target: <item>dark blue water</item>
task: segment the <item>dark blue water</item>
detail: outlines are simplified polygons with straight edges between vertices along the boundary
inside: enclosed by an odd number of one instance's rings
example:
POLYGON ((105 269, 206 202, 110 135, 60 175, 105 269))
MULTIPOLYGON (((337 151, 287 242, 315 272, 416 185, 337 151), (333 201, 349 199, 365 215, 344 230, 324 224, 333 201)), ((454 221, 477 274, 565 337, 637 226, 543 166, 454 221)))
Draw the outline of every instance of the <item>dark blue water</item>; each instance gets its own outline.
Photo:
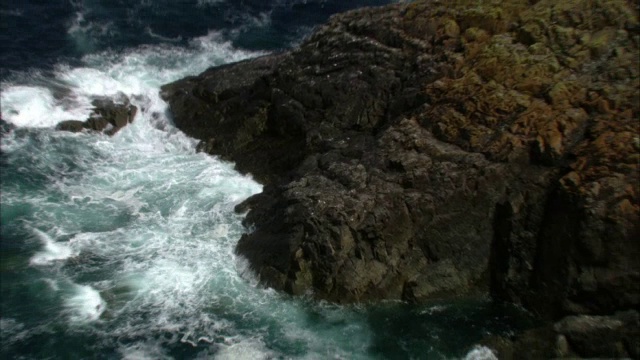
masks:
POLYGON ((196 142, 173 128, 166 104, 158 96, 160 85, 223 64, 294 46, 332 14, 357 7, 389 3, 381 0, 340 1, 336 0, 136 0, 84 1, 4 0, 0 4, 0 94, 2 118, 17 127, 2 137, 0 159, 1 200, 0 225, 0 359, 399 359, 493 359, 493 353, 475 344, 489 334, 508 335, 531 322, 521 310, 482 299, 414 305, 391 303, 342 306, 287 296, 258 286, 245 261, 233 255, 236 242, 245 230, 233 206, 261 189, 260 185, 234 171, 232 165, 194 151, 196 142), (134 122, 113 136, 56 132, 53 128, 60 121, 88 117, 93 97, 127 95, 139 110, 134 122))
POLYGON ((21 70, 28 68, 47 69, 63 61, 77 65, 78 59, 87 54, 111 49, 117 51, 145 44, 169 43, 186 46, 190 39, 204 35, 212 31, 218 31, 236 47, 252 50, 273 50, 286 48, 299 41, 315 26, 327 20, 330 15, 358 7, 382 5, 392 2, 388 0, 366 0, 350 1, 328 0, 221 0, 136 0, 132 1, 114 0, 107 1, 89 0, 48 1, 44 0, 4 0, 0 5, 0 41, 3 50, 0 54, 0 64, 4 77, 8 71, 21 70))

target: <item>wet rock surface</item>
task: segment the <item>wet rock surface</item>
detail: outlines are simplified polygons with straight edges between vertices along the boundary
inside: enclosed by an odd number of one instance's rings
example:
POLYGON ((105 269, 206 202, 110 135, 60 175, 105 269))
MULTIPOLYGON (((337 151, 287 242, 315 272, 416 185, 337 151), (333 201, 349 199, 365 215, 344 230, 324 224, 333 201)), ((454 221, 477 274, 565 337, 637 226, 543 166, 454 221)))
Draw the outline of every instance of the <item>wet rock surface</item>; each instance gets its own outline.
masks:
POLYGON ((58 123, 56 127, 57 130, 75 132, 86 130, 104 133, 108 135, 113 135, 125 126, 133 121, 137 112, 137 107, 131 104, 129 98, 122 94, 120 94, 114 98, 105 97, 97 98, 92 101, 94 108, 90 116, 86 121, 74 120, 69 120, 58 123))
MULTIPOLYGON (((201 140, 199 150, 236 162, 236 167, 265 184, 264 191, 239 205, 253 231, 240 239, 236 251, 247 259, 264 284, 294 294, 312 293, 317 298, 343 302, 383 299, 421 300, 489 291, 495 298, 519 303, 542 317, 555 321, 577 314, 605 316, 640 307, 639 151, 640 75, 638 64, 640 33, 637 7, 629 1, 515 1, 504 3, 418 1, 375 9, 363 9, 338 15, 292 51, 215 68, 162 87, 162 96, 169 102, 178 128, 201 140)), ((564 333, 574 355, 611 356, 581 351, 584 346, 564 333)))

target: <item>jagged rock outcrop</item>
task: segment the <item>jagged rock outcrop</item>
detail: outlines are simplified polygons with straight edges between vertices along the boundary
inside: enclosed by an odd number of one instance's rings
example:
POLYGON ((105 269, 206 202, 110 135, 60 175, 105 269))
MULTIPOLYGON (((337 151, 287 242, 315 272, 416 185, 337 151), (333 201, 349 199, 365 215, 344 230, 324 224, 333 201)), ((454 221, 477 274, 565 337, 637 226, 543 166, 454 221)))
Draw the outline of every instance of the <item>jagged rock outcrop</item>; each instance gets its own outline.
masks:
POLYGON ((296 294, 310 293, 319 298, 344 301, 390 298, 414 301, 488 290, 497 298, 520 303, 538 314, 556 321, 575 314, 610 316, 616 312, 640 307, 640 235, 639 162, 640 72, 638 65, 640 30, 637 5, 626 1, 518 1, 486 3, 471 0, 442 3, 434 0, 399 4, 377 9, 363 9, 335 16, 295 50, 211 69, 163 87, 162 95, 170 104, 177 127, 202 141, 198 149, 234 161, 241 172, 250 172, 265 185, 264 191, 238 206, 254 230, 240 239, 236 251, 246 257, 264 284, 296 294))
POLYGON ((56 127, 57 130, 75 132, 86 130, 98 132, 102 132, 108 135, 113 135, 125 126, 133 121, 137 112, 137 107, 131 104, 129 98, 125 95, 120 93, 114 99, 107 97, 96 98, 92 102, 94 109, 86 121, 74 120, 69 120, 58 123, 56 127))

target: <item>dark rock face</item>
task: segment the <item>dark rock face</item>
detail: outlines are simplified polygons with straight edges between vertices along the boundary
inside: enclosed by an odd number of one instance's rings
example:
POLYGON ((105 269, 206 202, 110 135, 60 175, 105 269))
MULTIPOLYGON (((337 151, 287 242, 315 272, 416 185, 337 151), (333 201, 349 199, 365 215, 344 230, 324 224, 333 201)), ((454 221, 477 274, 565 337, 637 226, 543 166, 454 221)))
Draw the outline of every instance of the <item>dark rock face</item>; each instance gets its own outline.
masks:
POLYGON ((68 120, 60 122, 56 126, 56 130, 74 132, 79 132, 85 129, 86 122, 77 120, 68 120))
POLYGON ((558 356, 571 356, 594 357, 601 356, 623 358, 640 358, 640 314, 636 311, 619 312, 612 316, 592 316, 584 315, 567 317, 555 324, 554 329, 558 335, 556 339, 557 352, 558 356))
POLYGON ((618 311, 638 308, 640 303, 639 138, 638 133, 640 74, 637 64, 640 33, 637 8, 624 1, 536 1, 512 1, 502 5, 485 5, 473 0, 442 4, 436 1, 419 1, 337 15, 296 50, 212 69, 163 87, 162 96, 169 102, 178 128, 201 140, 199 149, 235 162, 240 171, 249 172, 266 185, 263 192, 242 203, 237 211, 248 211, 246 222, 256 229, 240 239, 236 251, 247 258, 264 284, 295 294, 312 292, 315 297, 344 302, 388 298, 414 301, 486 290, 499 299, 516 302, 555 321, 572 314, 610 315, 618 311))
POLYGON ((568 316, 554 324, 526 331, 513 340, 496 337, 486 338, 483 344, 493 349, 501 360, 520 359, 581 358, 631 358, 636 359, 640 357, 640 314, 633 309, 608 316, 581 315, 568 316))
POLYGON ((78 132, 86 129, 91 131, 102 132, 108 135, 113 135, 122 128, 132 122, 137 112, 137 107, 131 105, 129 99, 123 94, 121 94, 114 99, 108 98, 97 98, 92 101, 92 105, 95 107, 91 114, 89 119, 85 121, 73 120, 69 120, 58 123, 55 129, 63 131, 78 132))

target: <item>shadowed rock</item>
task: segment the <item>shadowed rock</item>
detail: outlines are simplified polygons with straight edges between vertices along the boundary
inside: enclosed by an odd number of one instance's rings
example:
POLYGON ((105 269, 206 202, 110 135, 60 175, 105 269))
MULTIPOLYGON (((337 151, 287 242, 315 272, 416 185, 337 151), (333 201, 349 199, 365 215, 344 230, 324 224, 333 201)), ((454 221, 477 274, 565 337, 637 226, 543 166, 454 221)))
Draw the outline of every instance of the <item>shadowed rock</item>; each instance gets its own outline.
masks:
POLYGON ((500 360, 522 359, 577 358, 638 358, 640 354, 640 317, 637 311, 629 310, 606 316, 578 315, 568 316, 554 324, 528 330, 513 339, 507 339, 499 337, 488 337, 482 343, 494 350, 500 360))
POLYGON ((73 120, 67 120, 61 122, 56 125, 56 130, 74 132, 79 132, 85 129, 86 122, 85 121, 73 120))
POLYGON ((137 110, 137 106, 131 105, 128 98, 123 94, 119 94, 115 100, 107 97, 93 99, 92 104, 94 107, 89 119, 85 121, 71 120, 60 122, 56 127, 57 130, 77 132, 87 129, 92 131, 103 132, 108 135, 113 135, 122 128, 132 122, 135 117, 137 110))

